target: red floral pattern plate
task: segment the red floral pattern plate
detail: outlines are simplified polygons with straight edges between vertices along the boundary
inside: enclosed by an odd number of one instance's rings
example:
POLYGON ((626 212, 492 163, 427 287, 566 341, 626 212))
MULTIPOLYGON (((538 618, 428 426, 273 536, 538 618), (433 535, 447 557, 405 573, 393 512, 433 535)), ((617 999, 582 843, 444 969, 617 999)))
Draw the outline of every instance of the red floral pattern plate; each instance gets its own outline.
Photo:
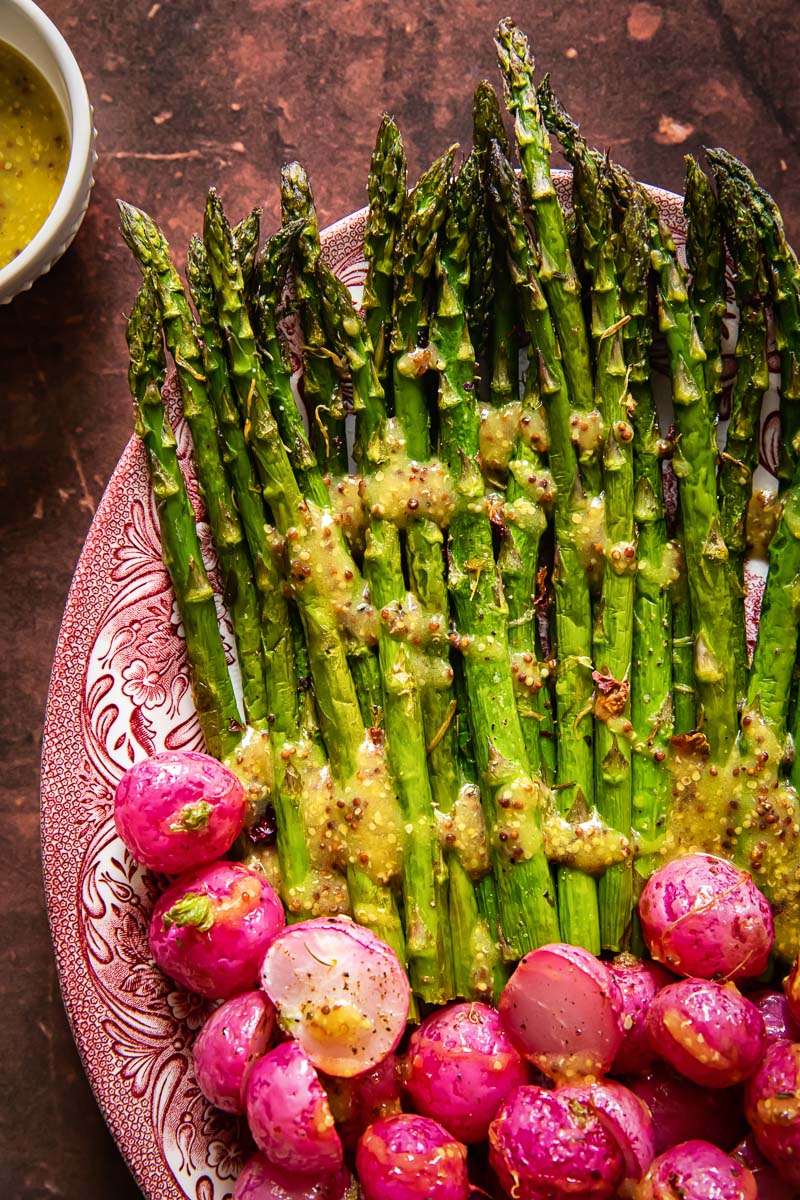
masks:
MULTIPOLYGON (((174 987, 152 962, 147 941, 148 918, 163 880, 135 864, 116 834, 112 812, 114 786, 131 763, 165 748, 201 748, 202 742, 191 699, 179 616, 161 558, 158 526, 141 447, 131 439, 112 476, 91 527, 71 586, 55 655, 45 724, 41 790, 42 848, 47 901, 64 1002, 83 1062, 106 1120, 143 1193, 152 1200, 226 1200, 249 1148, 243 1124, 207 1105, 194 1080, 190 1050, 192 1038, 213 1006, 174 987)), ((363 281, 363 211, 346 217, 323 233, 324 254, 330 265, 355 291, 363 281)), ((171 410, 193 501, 201 509, 191 470, 189 435, 173 395, 171 410)), ((683 220, 680 197, 652 189, 664 216, 682 242, 683 220)), ((221 601, 220 623, 232 665, 235 652, 221 601)), ((215 566, 207 527, 201 522, 202 540, 212 578, 215 566)), ((769 468, 775 454, 767 431, 762 462, 769 468)), ((569 177, 562 173, 557 181, 563 200, 569 196, 569 177)))

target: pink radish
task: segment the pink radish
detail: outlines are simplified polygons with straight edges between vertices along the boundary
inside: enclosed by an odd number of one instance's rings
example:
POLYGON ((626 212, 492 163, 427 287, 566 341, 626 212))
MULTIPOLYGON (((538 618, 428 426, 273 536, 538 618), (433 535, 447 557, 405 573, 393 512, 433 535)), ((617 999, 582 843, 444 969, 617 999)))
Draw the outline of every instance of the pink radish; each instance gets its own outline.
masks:
POLYGON ((266 1052, 270 1045, 275 1029, 275 1009, 261 990, 242 993, 227 1000, 205 1022, 192 1047, 192 1054, 196 1078, 202 1092, 211 1103, 222 1110, 236 1114, 244 1113, 243 1088, 247 1072, 252 1063, 266 1052))
POLYGON ((746 871, 741 870, 727 860, 705 854, 692 854, 668 863, 648 878, 639 902, 639 912, 644 936, 652 956, 677 974, 707 979, 736 980, 757 976, 765 970, 774 938, 773 920, 769 904, 746 871))
POLYGON ((268 948, 261 970, 261 984, 276 1007, 281 1027, 298 1040, 316 1068, 332 1076, 349 1077, 368 1071, 394 1050, 403 1035, 408 1015, 410 992, 408 980, 394 952, 371 932, 345 917, 315 919, 289 927, 268 948))
POLYGON ((655 1153, 660 1154, 677 1144, 690 1139, 701 1129, 706 1139, 725 1151, 731 1151, 746 1132, 742 1097, 739 1089, 704 1089, 680 1076, 665 1064, 656 1062, 644 1075, 627 1080, 627 1086, 646 1103, 652 1115, 655 1153))
POLYGON ((165 751, 133 765, 120 780, 115 793, 114 816, 118 833, 136 861, 156 871, 176 875, 221 857, 229 850, 244 824, 246 812, 245 790, 239 780, 217 760, 197 752, 165 751))
POLYGON ((763 1019, 757 1008, 740 993, 732 983, 724 985, 711 981, 685 979, 663 988, 652 1001, 647 1019, 647 1034, 653 1049, 682 1074, 700 1086, 725 1088, 740 1083, 754 1073, 761 1061, 766 1041, 763 1019))
POLYGON ((155 907, 150 923, 150 946, 157 964, 183 988, 209 998, 226 998, 257 984, 260 965, 266 950, 285 923, 283 908, 275 892, 262 875, 238 863, 218 861, 185 873, 164 892, 155 907))
POLYGON ((694 1140, 681 1143, 656 1159, 635 1193, 636 1200, 758 1200, 756 1181, 749 1169, 708 1142, 694 1140))
POLYGON ((800 1044, 779 1041, 769 1048, 757 1073, 749 1080, 745 1090, 745 1111, 760 1151, 779 1171, 786 1180, 800 1190, 800 1044))
POLYGON ((503 1023, 520 1051, 547 1076, 559 1082, 601 1077, 609 1070, 619 1050, 623 1038, 622 1013, 623 1005, 619 987, 605 964, 582 948, 563 944, 552 944, 533 951, 522 959, 501 996, 499 1008, 503 1023))
POLYGON ((797 1200, 797 1193, 793 1185, 783 1179, 778 1170, 760 1153, 752 1133, 737 1146, 732 1155, 752 1172, 756 1182, 759 1200, 797 1200))
POLYGON ((257 1145, 274 1164, 288 1171, 319 1177, 339 1171, 343 1160, 343 1152, 325 1092, 310 1061, 297 1043, 289 1042, 280 1045, 253 1064, 245 1084, 246 1111, 250 1130, 257 1145))
POLYGON ((232 1200, 358 1200, 358 1190, 347 1168, 343 1167, 335 1174, 316 1180, 287 1171, 275 1165, 262 1153, 257 1153, 245 1165, 237 1180, 234 1188, 232 1200))
POLYGON ((517 1087, 530 1081, 530 1069, 512 1043, 495 1009, 480 1003, 461 1003, 432 1013, 413 1034, 409 1045, 406 1087, 415 1110, 438 1121, 459 1141, 467 1143, 482 1141, 487 1137, 490 1124, 505 1097, 517 1087))
POLYGON ((467 1200, 470 1193, 466 1163, 466 1149, 438 1124, 429 1118, 408 1114, 400 1114, 379 1121, 367 1129, 359 1143, 356 1159, 356 1171, 366 1200, 467 1200))
POLYGON ((652 1117, 645 1103, 631 1091, 618 1083, 607 1081, 601 1084, 582 1085, 560 1088, 556 1093, 561 1099, 583 1105, 595 1113, 606 1126, 623 1153, 623 1178, 620 1187, 620 1195, 630 1196, 634 1186, 645 1175, 655 1155, 652 1117))
POLYGON ((616 1075, 636 1074, 646 1069, 655 1058, 655 1053, 648 1042, 645 1030, 645 1023, 649 1006, 658 990, 674 980, 674 976, 656 963, 639 959, 628 953, 621 953, 607 966, 619 988, 622 998, 622 1021, 624 1032, 623 1041, 611 1067, 612 1073, 616 1075))
POLYGON ((534 1086, 524 1086, 517 1089, 503 1104, 489 1130, 490 1162, 507 1193, 523 1200, 556 1200, 568 1196, 579 1196, 587 1200, 606 1200, 615 1195, 624 1175, 623 1151, 607 1124, 592 1107, 570 1097, 568 1088, 550 1091, 534 1086))
POLYGON ((794 1018, 788 997, 779 991, 767 988, 748 993, 748 999, 760 1012, 764 1021, 766 1036, 768 1044, 781 1040, 800 1041, 800 1026, 794 1018))

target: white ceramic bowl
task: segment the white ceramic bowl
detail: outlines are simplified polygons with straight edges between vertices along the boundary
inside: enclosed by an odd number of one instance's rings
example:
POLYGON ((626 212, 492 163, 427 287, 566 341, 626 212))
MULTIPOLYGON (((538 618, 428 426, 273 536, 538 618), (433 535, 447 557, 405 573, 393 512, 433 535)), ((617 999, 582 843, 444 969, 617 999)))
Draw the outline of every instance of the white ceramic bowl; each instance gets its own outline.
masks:
POLYGON ((85 83, 79 67, 65 40, 50 19, 30 0, 0 0, 0 38, 15 48, 37 68, 49 83, 64 111, 71 140, 70 156, 64 183, 53 208, 42 226, 22 252, 0 271, 0 304, 8 303, 17 294, 28 289, 38 277, 48 272, 72 242, 86 211, 93 182, 93 167, 95 161, 93 115, 85 83))

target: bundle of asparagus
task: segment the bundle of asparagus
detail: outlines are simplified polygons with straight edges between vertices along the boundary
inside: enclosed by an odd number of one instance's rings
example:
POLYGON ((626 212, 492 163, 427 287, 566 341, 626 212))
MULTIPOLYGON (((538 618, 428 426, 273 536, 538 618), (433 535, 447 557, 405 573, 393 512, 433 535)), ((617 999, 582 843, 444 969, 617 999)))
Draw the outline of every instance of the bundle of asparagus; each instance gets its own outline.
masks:
POLYGON ((793 696, 800 611, 800 343, 800 271, 774 203, 740 162, 720 150, 707 152, 715 184, 687 158, 688 276, 652 198, 625 170, 587 144, 545 80, 536 88, 526 36, 506 19, 495 38, 522 171, 516 173, 497 95, 482 83, 474 96, 474 147, 457 170, 452 148, 407 193, 405 155, 396 123, 383 117, 370 169, 365 240, 366 277, 361 311, 323 260, 311 184, 298 163, 281 173, 283 225, 260 250, 258 210, 233 229, 214 190, 207 197, 204 227, 188 248, 188 295, 152 218, 121 202, 123 233, 144 274, 128 325, 132 389, 161 525, 164 555, 183 618, 196 707, 207 746, 248 781, 251 824, 239 851, 277 879, 290 921, 345 910, 394 946, 422 1002, 497 995, 509 965, 535 946, 563 939, 595 951, 624 949, 636 938, 635 902, 644 880, 663 857, 705 848, 748 866, 775 906, 779 948, 790 952, 800 939, 800 856, 795 739, 800 710, 793 696), (237 709, 187 492, 162 399, 164 344, 173 358, 238 653, 243 711, 237 709), (770 311, 776 326, 784 439, 777 504, 755 490, 770 311), (726 438, 718 422, 727 245, 739 314, 737 368, 726 438), (747 556, 769 557, 758 640, 748 653, 744 597, 747 556), (667 342, 675 427, 659 427, 650 352, 655 337, 667 342), (573 167, 572 213, 562 210, 550 172, 551 134, 573 167), (303 373, 295 388, 285 338, 287 316, 301 330, 303 373), (667 511, 663 473, 668 463, 678 483, 678 511, 667 511))

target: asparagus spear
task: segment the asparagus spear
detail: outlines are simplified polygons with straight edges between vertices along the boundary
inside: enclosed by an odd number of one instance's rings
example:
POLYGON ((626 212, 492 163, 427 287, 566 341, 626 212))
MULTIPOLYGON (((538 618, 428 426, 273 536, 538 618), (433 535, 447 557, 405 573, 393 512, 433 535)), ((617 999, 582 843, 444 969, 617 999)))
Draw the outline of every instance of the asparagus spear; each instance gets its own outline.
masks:
POLYGON ((249 212, 232 230, 233 246, 241 268, 245 290, 249 291, 253 281, 260 240, 260 221, 261 211, 258 207, 249 212))
POLYGON ((634 865, 638 875, 646 877, 655 864, 651 854, 663 834, 669 805, 671 781, 665 763, 673 730, 672 613, 671 589, 677 578, 677 548, 667 537, 661 461, 666 447, 660 433, 651 384, 650 353, 652 330, 649 313, 649 275, 650 259, 647 209, 626 172, 610 165, 610 181, 618 208, 617 269, 623 305, 629 320, 622 330, 633 407, 634 445, 634 515, 638 532, 636 589, 633 620, 633 652, 631 682, 631 717, 634 729, 634 752, 632 760, 632 804, 641 852, 634 865))
POLYGON ((171 579, 183 625, 193 699, 208 753, 223 760, 244 784, 252 811, 264 805, 269 794, 273 769, 268 734, 242 725, 219 628, 213 591, 204 567, 193 507, 178 463, 175 438, 160 395, 165 369, 156 280, 148 270, 131 313, 126 331, 130 355, 129 383, 134 400, 135 430, 143 444, 160 523, 163 561, 171 579))
MULTIPOLYGON (((592 321, 591 330, 595 356, 595 396, 606 433, 603 460, 606 535, 605 566, 593 640, 593 655, 599 683, 595 714, 596 805, 602 817, 613 829, 630 834, 632 798, 630 693, 633 645, 633 617, 637 561, 634 522, 633 429, 628 417, 633 406, 628 391, 628 374, 622 349, 622 329, 626 320, 615 264, 616 241, 613 228, 611 194, 602 172, 602 160, 587 147, 575 124, 554 96, 550 95, 548 117, 573 168, 573 198, 585 273, 590 286, 592 321)), ((602 942, 605 948, 621 949, 632 914, 632 876, 629 864, 620 864, 606 870, 598 885, 602 942)))
MULTIPOLYGON (((432 360, 432 349, 417 347, 426 288, 434 262, 437 231, 444 217, 444 196, 453 156, 452 149, 421 177, 409 198, 406 216, 397 244, 395 308, 391 348, 396 425, 405 441, 405 449, 411 458, 424 462, 430 460, 429 417, 424 373, 432 360)), ((453 722, 454 699, 448 642, 434 638, 429 645, 427 670, 422 682, 421 699, 424 728, 430 751, 429 768, 437 802, 445 811, 452 811, 453 798, 462 784, 457 774, 453 722)), ((424 613, 433 615, 448 613, 441 528, 432 521, 420 519, 412 521, 406 532, 406 551, 410 588, 424 613)), ((462 979, 460 989, 470 985, 462 979)))
MULTIPOLYGON (((539 275, 562 349, 563 367, 576 420, 575 430, 578 434, 582 425, 595 426, 594 401, 588 337, 582 305, 581 288, 570 250, 566 222, 557 197, 550 170, 550 142, 533 81, 533 65, 526 36, 510 19, 503 19, 497 28, 495 42, 509 110, 514 114, 516 137, 523 174, 532 202, 534 224, 540 251, 539 275)), ((595 444, 592 438, 581 453, 581 462, 586 484, 592 493, 599 491, 598 472, 594 463, 595 444)))
POLYGON ((652 263, 656 272, 660 328, 665 334, 670 358, 675 419, 679 437, 675 459, 680 488, 680 500, 694 637, 694 669, 698 701, 713 760, 724 766, 734 749, 738 722, 731 620, 728 604, 720 604, 720 597, 728 595, 728 551, 721 533, 716 491, 716 456, 704 374, 705 354, 693 321, 684 270, 676 256, 672 236, 660 220, 653 201, 648 202, 652 263))
MULTIPOLYGON (((331 498, 324 477, 309 444, 306 430, 292 391, 289 367, 285 360, 285 348, 278 332, 277 313, 289 258, 296 238, 303 229, 302 222, 295 222, 285 226, 268 241, 258 269, 258 276, 253 304, 262 354, 260 360, 270 396, 271 409, 288 453, 294 476, 305 498, 323 510, 330 510, 331 498)), ((347 638, 347 653, 364 724, 368 727, 379 723, 381 687, 377 659, 372 651, 373 635, 363 639, 357 630, 347 638)), ((348 559, 346 567, 351 583, 351 604, 356 612, 367 609, 361 575, 344 545, 341 532, 337 527, 335 534, 339 547, 348 559)))
MULTIPOLYGON (((494 256, 491 222, 484 186, 478 205, 476 223, 470 246, 470 278, 467 297, 467 315, 468 327, 478 363, 486 359, 491 341, 492 353, 491 387, 493 404, 502 404, 515 398, 518 378, 518 350, 514 328, 514 315, 512 290, 503 286, 504 264, 494 256)), ((473 144, 480 175, 484 181, 489 150, 492 141, 496 140, 506 155, 511 153, 496 91, 488 82, 482 81, 476 87, 473 99, 473 144)))
MULTIPOLYGON (((490 148, 494 140, 507 156, 510 150, 496 93, 487 82, 477 85, 473 101, 473 154, 481 189, 470 250, 470 275, 466 306, 468 331, 473 344, 482 343, 476 358, 480 360, 491 342, 489 389, 490 408, 481 417, 481 465, 489 489, 499 486, 505 490, 505 502, 495 501, 495 524, 502 532, 498 563, 509 613, 509 643, 517 685, 517 700, 531 773, 545 775, 538 726, 545 714, 542 676, 536 657, 536 620, 533 601, 536 590, 539 542, 546 527, 546 516, 539 503, 550 483, 540 454, 520 432, 519 353, 516 300, 502 252, 495 256, 490 227, 487 246, 484 225, 491 225, 486 195, 486 178, 490 148), (475 294, 476 286, 485 292, 486 313, 480 313, 481 293, 475 294)), ((534 371, 526 373, 529 409, 539 409, 538 379, 534 371)))
POLYGON ((696 685, 694 670, 694 638, 690 596, 686 570, 685 556, 679 548, 677 555, 677 575, 672 588, 672 658, 674 733, 680 735, 694 730, 697 724, 696 685))
POLYGON ((383 115, 371 161, 367 187, 369 204, 364 236, 364 254, 367 264, 362 301, 367 329, 373 349, 373 360, 380 380, 385 390, 389 376, 389 344, 391 333, 394 281, 394 258, 406 196, 407 172, 405 154, 399 129, 391 117, 383 115))
POLYGON ((232 382, 246 426, 246 436, 257 465, 264 495, 287 546, 287 573, 302 620, 313 678, 322 733, 347 827, 347 880, 355 917, 389 943, 405 963, 405 948, 400 921, 390 882, 400 868, 402 827, 394 796, 385 777, 380 747, 366 735, 340 629, 340 611, 352 616, 351 563, 336 525, 300 491, 270 407, 270 392, 244 301, 242 275, 233 253, 230 229, 214 194, 207 205, 204 238, 217 299, 218 317, 229 348, 232 382))
MULTIPOLYGON (((329 497, 322 473, 309 443, 307 431, 293 394, 291 382, 291 367, 284 342, 279 333, 278 313, 288 270, 295 253, 295 243, 303 227, 302 221, 295 221, 284 225, 268 239, 256 268, 251 305, 261 364, 279 434, 287 449, 294 474, 302 494, 318 506, 328 505, 329 497)), ((224 219, 220 209, 219 221, 224 219)), ((210 200, 216 210, 216 201, 210 200)))
POLYGON ((136 433, 144 445, 161 528, 163 558, 174 587, 184 629, 195 705, 209 753, 220 758, 235 750, 243 728, 233 690, 219 628, 212 587, 205 570, 193 510, 178 463, 175 440, 160 394, 166 371, 155 279, 147 270, 128 321, 126 333, 130 356, 129 381, 134 403, 136 433))
POLYGON ((518 704, 531 769, 551 785, 555 780, 555 746, 546 666, 537 661, 539 644, 534 598, 537 588, 538 547, 547 522, 541 502, 550 499, 551 483, 541 451, 545 450, 546 438, 536 370, 527 371, 523 426, 518 421, 519 379, 518 315, 514 290, 502 250, 496 254, 490 238, 488 248, 484 248, 481 222, 484 214, 491 225, 486 196, 486 181, 490 149, 493 141, 507 157, 510 149, 496 92, 486 81, 476 87, 473 103, 473 130, 474 152, 482 183, 483 199, 471 255, 467 311, 468 328, 472 339, 491 340, 490 404, 496 415, 488 414, 486 424, 498 431, 499 453, 493 457, 504 459, 506 446, 511 451, 510 470, 501 462, 491 462, 491 472, 486 471, 487 450, 483 444, 480 458, 491 487, 498 472, 506 479, 507 510, 500 521, 504 534, 499 561, 509 612, 509 641, 513 656, 518 656, 518 704), (476 266, 479 285, 487 291, 489 313, 481 319, 473 292, 476 266))
POLYGON ((217 322, 215 294, 209 272, 206 252, 200 239, 194 236, 190 244, 187 260, 187 274, 192 298, 197 313, 203 353, 203 369, 219 432, 223 456, 231 481, 235 501, 254 567, 254 579, 260 594, 261 631, 265 657, 267 698, 272 719, 280 724, 284 714, 293 713, 296 708, 296 685, 288 606, 282 591, 282 581, 270 540, 260 487, 240 423, 238 409, 230 387, 224 342, 217 322))
MULTIPOLYGON (((455 843, 446 840, 445 858, 449 885, 448 899, 453 961, 453 983, 456 994, 475 998, 491 996, 496 982, 489 934, 470 871, 476 869, 472 857, 464 854, 465 832, 470 845, 475 839, 463 816, 462 792, 468 787, 459 770, 456 742, 456 726, 452 719, 453 692, 443 620, 438 649, 433 641, 431 651, 435 675, 439 677, 438 688, 417 686, 427 744, 427 762, 432 802, 446 828, 454 830, 455 843)), ((393 122, 384 117, 371 165, 368 187, 370 202, 365 237, 367 268, 364 297, 368 333, 371 319, 378 340, 373 351, 373 363, 388 381, 391 369, 386 335, 391 328, 392 273, 405 193, 405 160, 399 133, 393 122)), ((363 386, 364 401, 358 410, 355 449, 357 461, 365 475, 372 475, 386 457, 386 405, 375 397, 375 387, 363 386)), ((373 516, 371 524, 372 547, 385 533, 383 520, 373 516)), ((437 582, 444 604, 436 611, 446 612, 446 596, 443 580, 437 582)), ((421 677, 430 680, 431 670, 423 659, 421 677)), ((396 575, 397 599, 402 601, 405 592, 399 588, 401 576, 396 575)), ((491 880, 481 890, 491 889, 491 880)))
POLYGON ((733 388, 727 439, 718 474, 718 491, 722 535, 728 548, 732 579, 731 594, 738 692, 743 698, 747 688, 747 655, 744 592, 744 563, 747 546, 746 521, 752 490, 752 476, 758 462, 760 416, 763 397, 768 387, 766 297, 768 285, 759 236, 751 210, 739 184, 710 156, 717 183, 726 236, 735 271, 735 291, 739 314, 739 330, 736 348, 737 370, 733 388))
POLYGON ((780 359, 781 378, 780 395, 780 420, 782 435, 782 450, 778 473, 783 488, 792 480, 800 448, 800 265, 794 252, 787 242, 780 212, 772 197, 760 186, 746 166, 724 150, 716 149, 709 156, 740 181, 746 191, 763 243, 776 327, 776 341, 780 359))
POLYGON ((686 169, 684 209, 687 222, 686 254, 691 275, 689 293, 696 328, 706 354, 704 369, 707 396, 713 423, 722 390, 722 368, 721 347, 722 325, 726 310, 725 271, 725 251, 719 206, 708 178, 691 156, 685 156, 686 169))
MULTIPOLYGON (((497 560, 508 610, 508 641, 516 684, 517 706, 521 721, 530 771, 535 776, 539 776, 550 786, 555 783, 552 759, 544 752, 540 735, 542 722, 547 722, 546 702, 548 695, 550 664, 539 661, 535 600, 538 584, 538 559, 540 542, 547 525, 546 505, 553 499, 554 488, 541 454, 521 435, 515 444, 504 500, 496 503, 495 525, 500 527, 501 541, 497 560)), ((532 367, 527 373, 525 402, 528 413, 539 406, 537 371, 532 367)))
MULTIPOLYGON (((447 875, 440 845, 427 764, 427 749, 411 633, 401 631, 410 604, 403 575, 399 528, 388 520, 374 515, 368 530, 364 566, 372 601, 382 615, 378 636, 387 753, 408 835, 403 861, 402 875, 407 951, 411 981, 415 992, 428 1003, 444 1003, 453 998, 453 948, 447 920, 447 875)), ((317 267, 317 283, 326 324, 333 334, 333 347, 349 362, 357 411, 363 411, 375 435, 358 439, 360 447, 373 447, 372 457, 364 453, 359 464, 367 480, 380 469, 380 456, 375 445, 386 420, 384 396, 367 340, 369 336, 352 303, 348 289, 321 261, 317 267)))
POLYGON ((294 264, 296 289, 304 340, 303 361, 303 393, 315 439, 316 457, 331 474, 346 474, 348 469, 348 455, 345 425, 346 410, 341 379, 328 352, 315 271, 321 255, 317 214, 308 178, 301 164, 295 162, 283 167, 281 173, 281 203, 284 222, 299 220, 304 223, 297 241, 294 264))
POLYGON ((472 239, 467 312, 468 326, 473 342, 477 334, 483 354, 491 341, 491 367, 489 395, 492 406, 501 412, 510 404, 509 416, 516 416, 514 409, 519 399, 519 350, 515 300, 503 254, 495 256, 489 231, 488 244, 483 229, 483 218, 490 222, 485 196, 485 181, 491 144, 494 140, 507 157, 510 151, 497 96, 493 88, 485 81, 476 88, 473 104, 473 128, 474 154, 483 189, 475 232, 472 239), (473 296, 473 275, 477 284, 484 289, 486 313, 478 316, 479 297, 473 296))
POLYGON ((409 197, 406 217, 397 245, 395 303, 391 348, 395 412, 405 437, 409 456, 416 461, 424 461, 430 457, 430 425, 427 398, 426 373, 430 366, 430 354, 420 343, 424 312, 425 287, 433 266, 436 249, 436 234, 444 216, 443 198, 456 150, 452 148, 432 165, 419 180, 409 197))
POLYGON ((218 423, 225 458, 253 562, 261 600, 261 626, 266 664, 266 681, 275 778, 272 796, 276 817, 282 895, 290 920, 303 920, 340 907, 347 885, 334 869, 319 857, 319 840, 307 826, 304 814, 309 792, 320 789, 319 772, 323 764, 312 706, 306 704, 307 693, 300 688, 295 655, 294 618, 283 590, 283 581, 273 550, 276 535, 267 524, 260 490, 229 383, 224 343, 217 322, 214 291, 202 242, 196 237, 191 240, 187 262, 187 274, 202 336, 205 374, 218 423))
MULTIPOLYGON (((494 223, 508 260, 510 274, 518 295, 522 321, 536 349, 535 368, 538 372, 542 398, 547 411, 549 431, 549 464, 556 486, 555 512, 556 554, 553 575, 556 615, 556 641, 559 662, 556 684, 558 742, 557 767, 559 808, 563 816, 582 816, 594 806, 594 781, 591 716, 593 707, 591 598, 575 540, 583 514, 577 460, 571 437, 571 413, 562 361, 525 225, 520 190, 509 162, 495 143, 490 154, 489 190, 494 223)), ((595 881, 566 865, 559 870, 558 885, 559 918, 562 938, 600 953, 599 917, 595 881)))
POLYGON ((474 217, 475 161, 470 159, 450 188, 450 201, 437 261, 438 299, 431 332, 440 368, 439 406, 441 454, 457 481, 460 502, 450 525, 448 543, 448 583, 460 636, 473 741, 483 785, 502 932, 511 958, 518 958, 531 948, 559 937, 549 869, 544 853, 540 806, 547 789, 530 778, 508 662, 507 612, 495 566, 490 523, 482 502, 483 484, 477 462, 479 446, 479 416, 474 383, 474 356, 466 325, 465 308, 470 230, 474 217))
MULTIPOLYGON (((772 772, 777 776, 778 765, 787 756, 787 723, 792 680, 800 630, 800 590, 797 585, 800 574, 800 469, 783 499, 782 513, 769 550, 769 566, 752 665, 749 673, 747 702, 742 721, 744 749, 754 754, 757 746, 754 736, 764 726, 769 736, 768 748, 772 772)), ((800 772, 796 755, 792 768, 792 780, 796 787, 800 781, 800 772)))
POLYGON ((152 270, 168 347, 175 361, 182 393, 184 411, 192 436, 198 483, 204 500, 221 570, 224 596, 229 609, 237 645, 242 681, 245 713, 250 724, 265 728, 268 712, 266 696, 258 601, 253 580, 253 568, 246 548, 241 524, 223 461, 217 436, 215 417, 208 393, 201 348, 194 329, 192 315, 182 282, 172 263, 166 239, 150 216, 121 201, 120 208, 123 235, 143 271, 152 270))

